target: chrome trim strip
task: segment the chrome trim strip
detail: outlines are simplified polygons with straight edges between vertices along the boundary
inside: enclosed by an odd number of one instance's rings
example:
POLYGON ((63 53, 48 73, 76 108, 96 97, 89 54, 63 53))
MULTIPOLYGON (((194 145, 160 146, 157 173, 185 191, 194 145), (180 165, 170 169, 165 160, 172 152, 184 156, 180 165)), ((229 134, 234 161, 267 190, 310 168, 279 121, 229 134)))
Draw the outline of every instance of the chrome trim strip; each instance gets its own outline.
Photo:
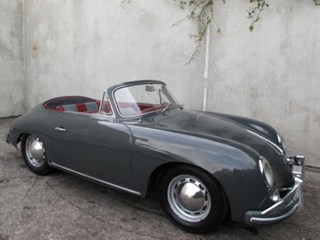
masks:
POLYGON ((107 90, 104 90, 103 93, 102 99, 100 105, 98 113, 98 115, 111 117, 114 118, 115 118, 115 115, 113 107, 110 101, 110 100, 107 90), (109 113, 102 114, 102 109, 104 100, 107 95, 107 99, 109 102, 111 110, 112 111, 111 114, 109 113))
POLYGON ((273 205, 269 208, 265 210, 262 212, 260 213, 263 215, 267 214, 269 212, 273 209, 280 205, 285 201, 283 200, 282 200, 277 203, 273 205))
POLYGON ((263 223, 274 222, 280 220, 285 219, 292 215, 298 208, 299 207, 299 203, 295 205, 289 212, 284 215, 278 217, 270 218, 262 218, 254 217, 250 218, 250 222, 255 223, 263 223))
POLYGON ((64 171, 70 172, 72 173, 80 176, 100 183, 108 186, 122 190, 136 195, 142 196, 143 195, 139 192, 129 189, 113 184, 96 178, 84 174, 70 169, 57 164, 52 162, 50 162, 50 165, 59 169, 66 170, 64 171))
POLYGON ((66 132, 66 129, 62 127, 55 127, 56 132, 57 131, 66 132))
POLYGON ((103 103, 105 95, 107 92, 108 91, 104 90, 103 93, 99 108, 98 113, 101 114, 102 108, 103 103))
POLYGON ((282 149, 274 143, 268 139, 250 130, 247 129, 245 130, 252 134, 258 137, 259 137, 270 144, 274 147, 283 155, 284 155, 284 153, 282 149))

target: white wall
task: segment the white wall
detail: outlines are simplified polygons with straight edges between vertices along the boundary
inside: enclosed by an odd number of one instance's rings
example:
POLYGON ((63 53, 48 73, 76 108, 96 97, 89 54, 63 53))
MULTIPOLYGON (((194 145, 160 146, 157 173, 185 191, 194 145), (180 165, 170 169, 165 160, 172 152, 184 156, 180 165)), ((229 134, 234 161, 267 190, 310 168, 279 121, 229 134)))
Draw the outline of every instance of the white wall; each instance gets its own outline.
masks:
MULTIPOLYGON (((36 104, 50 98, 63 95, 85 95, 100 98, 102 90, 113 84, 125 81, 139 79, 159 79, 165 81, 180 102, 185 104, 188 108, 201 109, 203 99, 203 73, 205 65, 205 56, 203 47, 190 65, 183 65, 192 54, 195 44, 188 35, 196 32, 196 23, 187 20, 174 27, 170 26, 188 13, 179 8, 179 3, 171 0, 134 0, 121 6, 121 0, 43 0, 5 0, 5 7, 14 12, 16 16, 0 15, 5 19, 6 27, 1 31, 0 46, 12 46, 12 62, 1 49, 0 67, 1 81, 6 77, 8 90, 0 90, 2 102, 8 102, 10 93, 14 108, 8 103, 4 111, 0 109, 0 116, 7 116, 22 113, 36 104), (9 29, 21 29, 25 25, 25 36, 17 30, 12 35, 9 29), (25 46, 25 60, 23 57, 21 46, 25 46), (23 75, 23 60, 25 61, 26 71, 23 75), (23 11, 21 1, 25 6, 24 14, 18 14, 23 11), (12 108, 18 111, 10 112, 12 108), (25 45, 21 45, 24 38, 25 45), (11 65, 15 66, 9 71, 11 65), (25 93, 24 104, 22 102, 25 93)), ((223 5, 221 0, 215 2, 215 19, 222 29, 221 35, 215 34, 216 28, 211 26, 209 73, 208 110, 246 116, 266 122, 277 128, 285 137, 290 155, 300 151, 307 155, 307 164, 320 167, 320 99, 318 78, 320 71, 319 47, 320 39, 320 7, 314 5, 313 1, 289 0, 285 1, 267 0, 271 8, 266 8, 252 33, 248 29, 250 22, 246 17, 249 0, 228 1, 223 5)))
POLYGON ((23 6, 21 0, 1 0, 0 3, 0 103, 0 117, 16 116, 24 113, 24 107, 23 103, 25 99, 23 88, 24 81, 23 68, 23 43, 22 32, 23 24, 22 18, 23 6))
POLYGON ((28 82, 28 93, 34 97, 28 99, 28 108, 46 99, 60 95, 73 94, 89 95, 100 98, 103 89, 120 82, 138 79, 159 79, 170 83, 171 87, 176 89, 177 98, 183 100, 187 105, 195 108, 200 106, 195 99, 200 87, 196 82, 202 78, 202 63, 201 54, 192 65, 184 66, 184 62, 192 52, 195 43, 188 37, 187 33, 194 30, 195 26, 186 21, 177 28, 171 27, 172 23, 182 18, 184 14, 176 3, 170 0, 162 1, 135 1, 121 6, 120 1, 95 0, 77 1, 66 0, 64 1, 26 1, 26 59, 28 82), (183 98, 187 94, 191 97, 183 98))
POLYGON ((313 1, 299 1, 293 0, 285 1, 267 0, 270 5, 261 15, 261 20, 255 25, 255 29, 252 33, 246 29, 251 22, 243 17, 248 5, 243 1, 228 1, 217 15, 215 20, 221 24, 222 35, 212 35, 211 41, 209 87, 209 110, 251 117, 268 123, 277 128, 285 138, 289 153, 303 152, 307 157, 307 164, 320 166, 320 80, 320 23, 320 7, 314 5, 313 1))

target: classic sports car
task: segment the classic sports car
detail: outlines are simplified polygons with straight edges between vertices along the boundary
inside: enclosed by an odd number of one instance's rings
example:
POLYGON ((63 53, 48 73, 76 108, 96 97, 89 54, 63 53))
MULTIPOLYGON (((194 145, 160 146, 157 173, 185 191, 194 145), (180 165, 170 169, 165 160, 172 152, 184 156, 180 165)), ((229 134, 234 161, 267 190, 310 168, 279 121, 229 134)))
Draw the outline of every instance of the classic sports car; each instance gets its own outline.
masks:
POLYGON ((302 186, 304 175, 304 156, 287 157, 283 139, 275 129, 264 123, 241 117, 210 112, 186 110, 174 98, 163 81, 143 80, 123 83, 113 86, 104 92, 101 100, 78 96, 71 96, 54 98, 36 106, 14 121, 5 140, 15 146, 20 142, 22 154, 27 165, 34 173, 42 175, 47 174, 54 168, 74 174, 100 184, 145 197, 147 193, 155 192, 159 195, 160 205, 167 216, 177 227, 190 232, 201 232, 218 227, 230 210, 232 220, 246 223, 250 225, 275 223, 282 221, 303 208, 302 186))

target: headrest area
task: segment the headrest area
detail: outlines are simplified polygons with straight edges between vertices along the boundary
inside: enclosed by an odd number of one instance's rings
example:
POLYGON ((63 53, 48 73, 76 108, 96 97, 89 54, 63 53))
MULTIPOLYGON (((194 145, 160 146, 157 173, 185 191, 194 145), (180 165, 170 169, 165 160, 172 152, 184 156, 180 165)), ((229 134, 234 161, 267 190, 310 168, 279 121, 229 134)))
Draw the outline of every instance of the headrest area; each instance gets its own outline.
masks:
POLYGON ((54 107, 54 110, 61 111, 71 111, 75 112, 92 113, 97 113, 99 110, 100 105, 100 101, 96 100, 95 102, 87 102, 83 103, 69 104, 61 105, 54 107))

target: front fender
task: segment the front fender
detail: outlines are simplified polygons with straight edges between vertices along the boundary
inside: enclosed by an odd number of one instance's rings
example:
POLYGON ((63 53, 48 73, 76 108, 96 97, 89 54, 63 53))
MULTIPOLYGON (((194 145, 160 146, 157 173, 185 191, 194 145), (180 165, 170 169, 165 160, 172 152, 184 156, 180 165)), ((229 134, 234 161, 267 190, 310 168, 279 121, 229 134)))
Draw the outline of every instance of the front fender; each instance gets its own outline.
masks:
POLYGON ((174 132, 151 128, 141 127, 137 125, 130 125, 133 136, 132 182, 134 189, 145 195, 148 181, 152 173, 156 169, 165 164, 172 163, 182 163, 196 166, 213 175, 220 183, 224 189, 228 198, 233 219, 239 221, 244 221, 244 216, 246 211, 254 206, 258 207, 263 203, 266 198, 266 189, 258 167, 259 154, 246 146, 241 144, 223 139, 215 139, 207 137, 185 134, 181 132, 174 132))

